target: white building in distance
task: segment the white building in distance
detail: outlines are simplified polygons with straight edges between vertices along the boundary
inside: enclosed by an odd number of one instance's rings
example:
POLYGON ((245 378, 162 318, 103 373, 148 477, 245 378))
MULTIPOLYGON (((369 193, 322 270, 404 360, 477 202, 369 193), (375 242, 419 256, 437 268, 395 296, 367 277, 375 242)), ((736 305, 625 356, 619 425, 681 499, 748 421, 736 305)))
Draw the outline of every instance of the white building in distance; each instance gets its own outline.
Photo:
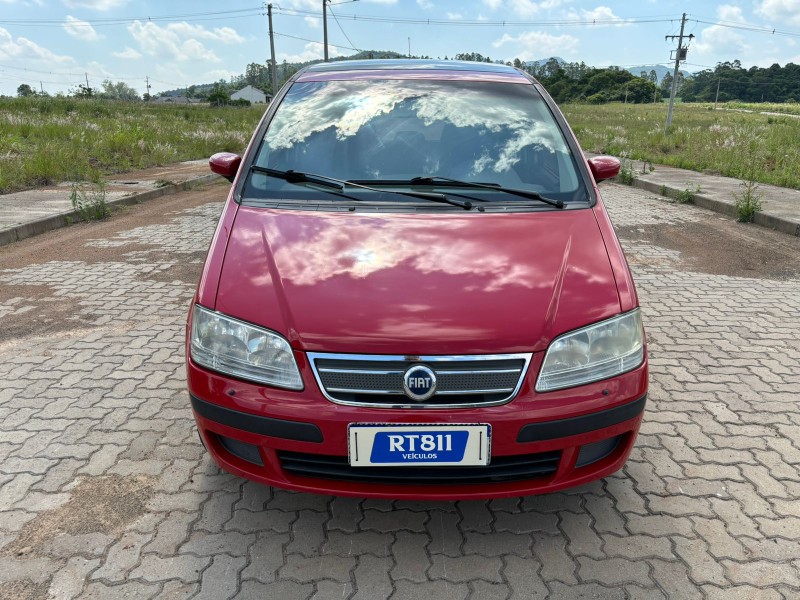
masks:
POLYGON ((266 103, 267 99, 267 95, 260 90, 250 85, 248 85, 243 88, 231 94, 231 100, 237 100, 242 99, 247 100, 254 104, 262 103, 266 103))

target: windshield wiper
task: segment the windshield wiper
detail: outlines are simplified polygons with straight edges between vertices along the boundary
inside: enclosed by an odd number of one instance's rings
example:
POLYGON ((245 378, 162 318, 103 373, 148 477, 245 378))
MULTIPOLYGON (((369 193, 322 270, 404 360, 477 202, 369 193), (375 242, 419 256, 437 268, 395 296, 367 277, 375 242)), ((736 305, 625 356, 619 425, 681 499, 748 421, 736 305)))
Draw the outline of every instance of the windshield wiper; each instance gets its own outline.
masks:
MULTIPOLYGON (((409 196, 456 206, 469 210, 473 207, 472 203, 451 198, 444 194, 423 192, 390 190, 376 188, 364 185, 351 181, 342 180, 319 174, 302 172, 291 170, 284 171, 263 167, 256 165, 251 165, 250 170, 270 176, 283 179, 290 183, 310 183, 336 189, 342 193, 346 187, 353 187, 381 193, 388 193, 409 196)), ((352 198, 356 200, 363 200, 358 198, 352 198)))
POLYGON ((505 187, 495 183, 484 183, 469 181, 465 181, 439 176, 423 176, 421 177, 415 177, 409 180, 410 183, 416 185, 435 185, 440 182, 446 182, 466 187, 487 189, 492 190, 499 191, 525 198, 540 201, 560 209, 564 208, 565 204, 562 200, 557 200, 546 197, 534 191, 505 187))

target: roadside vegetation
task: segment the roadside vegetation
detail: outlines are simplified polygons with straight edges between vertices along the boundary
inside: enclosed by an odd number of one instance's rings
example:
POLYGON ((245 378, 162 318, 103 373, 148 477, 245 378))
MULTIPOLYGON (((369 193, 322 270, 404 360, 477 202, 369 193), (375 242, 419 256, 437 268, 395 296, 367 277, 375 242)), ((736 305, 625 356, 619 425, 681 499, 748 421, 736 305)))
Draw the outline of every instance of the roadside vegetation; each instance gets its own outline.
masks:
POLYGON ((626 157, 697 171, 750 180, 755 182, 800 189, 800 118, 766 115, 713 109, 713 104, 677 104, 670 133, 663 132, 667 108, 662 104, 630 104, 614 103, 594 105, 572 103, 561 107, 585 151, 626 157), (754 164, 753 155, 758 157, 754 164))
POLYGON ((217 151, 242 152, 265 109, 264 105, 248 107, 171 106, 147 103, 56 97, 0 98, 0 193, 53 184, 63 181, 83 181, 100 182, 101 176, 187 160, 204 158, 217 151))

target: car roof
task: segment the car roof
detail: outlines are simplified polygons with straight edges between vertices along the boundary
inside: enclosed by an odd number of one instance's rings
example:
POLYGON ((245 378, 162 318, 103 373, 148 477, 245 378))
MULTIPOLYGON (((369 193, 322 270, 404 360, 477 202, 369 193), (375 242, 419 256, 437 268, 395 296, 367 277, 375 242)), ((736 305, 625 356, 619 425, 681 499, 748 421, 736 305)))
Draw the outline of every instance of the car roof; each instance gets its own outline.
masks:
POLYGON ((518 69, 501 63, 490 63, 448 60, 410 59, 375 59, 371 60, 338 61, 309 65, 300 74, 297 81, 313 81, 353 79, 409 78, 414 79, 449 79, 506 81, 518 83, 530 83, 530 79, 518 69))

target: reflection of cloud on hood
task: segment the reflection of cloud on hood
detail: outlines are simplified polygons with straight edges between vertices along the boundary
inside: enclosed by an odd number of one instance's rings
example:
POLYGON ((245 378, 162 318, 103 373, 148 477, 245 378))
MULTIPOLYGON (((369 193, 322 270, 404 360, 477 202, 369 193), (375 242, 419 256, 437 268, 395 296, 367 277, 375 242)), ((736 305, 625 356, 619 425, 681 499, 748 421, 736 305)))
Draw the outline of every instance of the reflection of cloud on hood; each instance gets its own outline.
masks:
MULTIPOLYGON (((441 273, 449 275, 473 275, 483 280, 482 284, 487 291, 497 291, 508 285, 535 287, 539 274, 535 264, 517 265, 511 264, 509 256, 515 254, 487 244, 485 239, 467 235, 472 225, 466 221, 447 218, 437 219, 435 223, 413 219, 400 218, 391 222, 362 218, 355 225, 343 228, 325 227, 295 243, 280 243, 274 259, 280 266, 282 277, 296 285, 314 285, 335 277, 345 275, 358 279, 366 279, 378 272, 396 268, 405 263, 421 274, 441 273)), ((266 230, 267 239, 277 239, 281 235, 275 226, 266 230)), ((513 244, 528 244, 526 236, 520 235, 513 244)))
POLYGON ((448 82, 388 80, 382 81, 369 80, 355 81, 350 80, 294 84, 270 126, 266 138, 269 148, 273 150, 288 149, 307 140, 315 134, 331 129, 339 141, 354 136, 365 126, 373 125, 377 136, 392 140, 397 131, 418 131, 441 124, 473 129, 475 136, 489 132, 500 135, 491 140, 485 140, 482 156, 472 165, 475 173, 490 167, 496 172, 509 171, 520 159, 520 151, 527 146, 537 146, 550 152, 566 152, 565 144, 553 119, 548 116, 537 119, 537 103, 527 94, 497 93, 485 87, 456 86, 448 82), (391 114, 391 125, 379 118, 391 114))

